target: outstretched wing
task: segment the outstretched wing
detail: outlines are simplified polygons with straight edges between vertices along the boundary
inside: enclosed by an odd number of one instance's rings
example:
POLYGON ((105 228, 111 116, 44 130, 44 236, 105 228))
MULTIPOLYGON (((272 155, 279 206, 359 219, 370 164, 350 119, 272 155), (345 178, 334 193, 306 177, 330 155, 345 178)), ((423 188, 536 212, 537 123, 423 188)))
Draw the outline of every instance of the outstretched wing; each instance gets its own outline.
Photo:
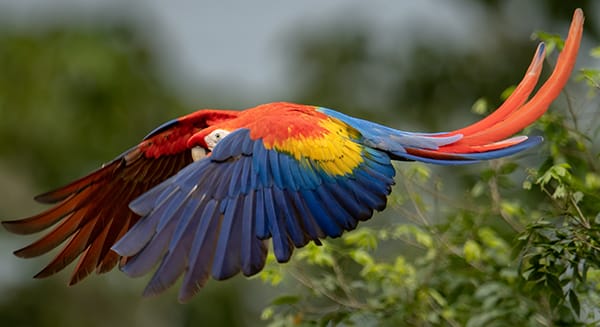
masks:
POLYGON ((21 249, 15 251, 15 255, 26 258, 35 257, 44 254, 66 242, 62 249, 47 266, 34 277, 39 278, 47 277, 61 270, 81 255, 70 279, 70 284, 76 283, 95 270, 100 273, 111 270, 119 261, 119 255, 110 249, 141 217, 128 209, 128 204, 134 199, 180 170, 192 161, 191 155, 187 148, 186 139, 199 129, 206 127, 208 117, 201 114, 192 114, 179 119, 168 122, 151 133, 137 146, 129 150, 90 174, 67 185, 36 197, 36 201, 55 205, 48 210, 34 216, 18 220, 6 221, 2 223, 7 230, 19 234, 31 234, 53 227, 51 231, 36 241, 21 249))
MULTIPOLYGON (((272 237, 274 254, 280 263, 289 260, 293 249, 327 236, 336 237, 346 230, 354 229, 359 221, 369 219, 374 210, 383 210, 393 182, 394 170, 386 153, 363 146, 341 133, 331 133, 314 142, 304 139, 307 146, 318 152, 296 158, 293 153, 283 151, 267 144, 261 139, 251 139, 250 129, 242 128, 231 133, 217 144, 211 156, 191 164, 176 175, 143 195, 131 204, 131 209, 144 217, 112 248, 121 255, 131 257, 122 270, 129 275, 137 276, 147 273, 160 263, 145 291, 146 295, 159 293, 173 284, 181 274, 185 274, 178 299, 185 302, 202 287, 210 276, 219 280, 228 278, 240 272, 247 276, 255 274, 263 268, 267 251, 265 240, 272 237), (313 147, 325 141, 342 147, 313 147)), ((339 128, 351 128, 338 120, 339 128)))

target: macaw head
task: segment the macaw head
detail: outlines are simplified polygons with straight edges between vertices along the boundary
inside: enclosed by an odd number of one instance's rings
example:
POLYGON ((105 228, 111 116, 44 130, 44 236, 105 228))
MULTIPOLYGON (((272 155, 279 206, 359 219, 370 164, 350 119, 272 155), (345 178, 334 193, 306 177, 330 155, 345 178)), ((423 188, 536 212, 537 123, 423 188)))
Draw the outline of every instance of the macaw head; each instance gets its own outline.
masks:
POLYGON ((206 128, 194 134, 188 141, 188 147, 190 147, 193 160, 197 161, 209 156, 213 149, 217 144, 221 140, 227 136, 231 131, 226 129, 220 128, 206 128))
POLYGON ((220 110, 204 109, 167 122, 150 132, 144 139, 143 144, 146 146, 146 155, 157 156, 167 154, 178 151, 183 148, 191 150, 191 154, 194 161, 202 159, 225 134, 217 132, 212 134, 209 140, 208 145, 204 142, 191 141, 188 139, 204 131, 213 132, 215 126, 234 119, 238 117, 239 112, 230 110, 220 110))
POLYGON ((212 130, 211 132, 204 136, 203 141, 206 148, 211 152, 218 142, 228 135, 231 131, 225 129, 219 128, 212 130))
POLYGON ((187 146, 191 149, 192 157, 194 161, 198 161, 209 155, 217 144, 235 129, 222 125, 228 125, 226 120, 220 124, 214 125, 200 130, 190 137, 187 142, 187 146))

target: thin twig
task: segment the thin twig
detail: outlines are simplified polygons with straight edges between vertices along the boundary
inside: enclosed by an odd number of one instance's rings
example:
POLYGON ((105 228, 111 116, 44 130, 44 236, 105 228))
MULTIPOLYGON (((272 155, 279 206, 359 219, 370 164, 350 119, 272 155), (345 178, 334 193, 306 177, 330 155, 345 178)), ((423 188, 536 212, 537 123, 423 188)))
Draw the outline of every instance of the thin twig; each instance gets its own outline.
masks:
POLYGON ((503 220, 516 232, 520 232, 524 229, 519 223, 514 221, 504 210, 502 210, 501 204, 502 200, 499 190, 496 176, 492 176, 489 181, 488 184, 492 201, 493 210, 498 212, 503 220))
POLYGON ((338 296, 332 293, 327 291, 321 287, 317 287, 309 278, 305 278, 303 274, 299 274, 292 270, 288 271, 292 276, 294 278, 301 283, 306 287, 321 294, 332 301, 346 307, 354 309, 360 309, 362 310, 370 308, 366 305, 358 302, 349 302, 345 299, 338 296))

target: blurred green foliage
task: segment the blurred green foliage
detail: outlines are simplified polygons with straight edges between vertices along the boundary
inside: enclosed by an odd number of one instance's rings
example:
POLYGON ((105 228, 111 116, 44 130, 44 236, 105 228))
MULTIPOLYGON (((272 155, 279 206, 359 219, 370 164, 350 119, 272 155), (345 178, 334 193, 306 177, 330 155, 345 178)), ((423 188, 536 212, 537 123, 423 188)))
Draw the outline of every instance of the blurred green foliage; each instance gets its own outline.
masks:
POLYGON ((125 146, 135 144, 143 134, 155 126, 157 121, 163 121, 184 113, 178 101, 165 87, 157 73, 157 64, 151 54, 152 50, 131 29, 124 26, 91 28, 67 27, 56 26, 32 33, 27 31, 0 31, 0 117, 0 145, 3 159, 14 162, 42 162, 45 169, 31 169, 37 180, 47 185, 55 185, 89 170, 100 162, 115 156, 115 149, 126 150, 125 146))
MULTIPOLYGON (((255 280, 212 282, 190 304, 178 305, 172 290, 160 298, 141 299, 144 280, 132 280, 118 273, 92 278, 70 289, 64 286, 64 274, 41 281, 28 279, 34 272, 32 266, 16 259, 2 265, 24 265, 18 277, 0 281, 0 326, 220 326, 287 325, 432 326, 522 326, 595 325, 600 319, 598 241, 600 173, 598 169, 598 71, 590 67, 575 78, 586 83, 568 87, 577 96, 561 101, 534 127, 547 137, 543 150, 475 166, 441 169, 413 163, 397 164, 397 182, 387 210, 340 239, 328 240, 320 247, 311 245, 298 251, 290 264, 276 265, 273 258, 259 278, 275 286, 271 288, 255 280)), ((132 25, 115 23, 78 25, 69 23, 34 29, 0 29, 0 188, 5 195, 0 200, 0 217, 32 213, 30 196, 85 174, 134 144, 159 123, 190 111, 163 81, 155 51, 132 25), (17 185, 27 185, 26 198, 9 197, 17 185)), ((417 44, 403 56, 372 44, 368 26, 323 26, 317 34, 290 35, 288 49, 294 101, 323 105, 404 129, 446 130, 476 119, 502 100, 500 92, 519 80, 535 47, 524 35, 515 40, 508 32, 498 1, 480 1, 485 5, 493 46, 474 48, 467 53, 443 44, 417 44)), ((567 23, 573 8, 564 1, 552 1, 540 6, 542 13, 567 23)), ((235 95, 235 89, 211 97, 227 99, 235 95)), ((1 240, 13 240, 7 233, 0 231, 1 240)))

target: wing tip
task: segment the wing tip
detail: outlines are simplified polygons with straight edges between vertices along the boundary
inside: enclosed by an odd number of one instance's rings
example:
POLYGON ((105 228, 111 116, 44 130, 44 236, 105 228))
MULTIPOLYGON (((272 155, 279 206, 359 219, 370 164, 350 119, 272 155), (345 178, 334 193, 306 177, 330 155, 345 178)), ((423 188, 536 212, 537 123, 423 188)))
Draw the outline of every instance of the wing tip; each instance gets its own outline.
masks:
POLYGON ((538 58, 544 57, 543 56, 545 52, 545 43, 543 42, 541 42, 538 44, 537 53, 538 58))
POLYGON ((5 221, 2 221, 1 224, 6 230, 12 233, 17 234, 29 234, 26 229, 23 228, 22 220, 9 220, 5 221))
POLYGON ((59 189, 47 192, 37 195, 33 198, 36 202, 44 204, 52 204, 56 203, 65 199, 68 195, 58 195, 58 197, 56 193, 61 189, 59 189))

